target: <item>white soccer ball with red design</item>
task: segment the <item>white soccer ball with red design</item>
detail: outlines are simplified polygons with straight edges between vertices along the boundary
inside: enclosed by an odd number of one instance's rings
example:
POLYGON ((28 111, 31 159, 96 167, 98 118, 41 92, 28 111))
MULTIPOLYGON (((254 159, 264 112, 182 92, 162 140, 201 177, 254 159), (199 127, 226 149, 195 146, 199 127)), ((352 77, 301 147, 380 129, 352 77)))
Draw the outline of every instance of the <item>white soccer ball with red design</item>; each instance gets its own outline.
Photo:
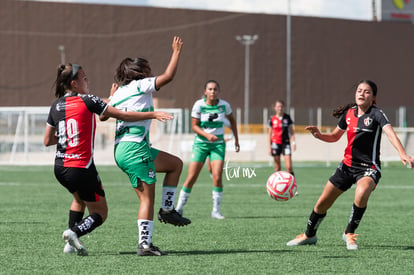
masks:
POLYGON ((274 173, 268 178, 267 183, 267 192, 269 196, 277 201, 287 201, 295 196, 297 189, 296 181, 293 175, 287 172, 283 171, 279 171, 274 173))

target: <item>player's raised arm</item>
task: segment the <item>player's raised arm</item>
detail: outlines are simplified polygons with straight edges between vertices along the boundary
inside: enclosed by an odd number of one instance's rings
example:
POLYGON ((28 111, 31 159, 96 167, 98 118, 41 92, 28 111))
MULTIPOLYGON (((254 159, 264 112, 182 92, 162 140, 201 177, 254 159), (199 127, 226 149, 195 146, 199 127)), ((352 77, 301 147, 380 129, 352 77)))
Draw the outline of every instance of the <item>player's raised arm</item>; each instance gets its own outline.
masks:
POLYGON ((183 42, 181 38, 177 36, 176 35, 173 39, 172 46, 172 50, 173 50, 169 64, 168 64, 166 69, 163 74, 157 76, 156 81, 156 88, 158 89, 167 84, 174 78, 178 65, 178 63, 180 56, 183 44, 183 42))

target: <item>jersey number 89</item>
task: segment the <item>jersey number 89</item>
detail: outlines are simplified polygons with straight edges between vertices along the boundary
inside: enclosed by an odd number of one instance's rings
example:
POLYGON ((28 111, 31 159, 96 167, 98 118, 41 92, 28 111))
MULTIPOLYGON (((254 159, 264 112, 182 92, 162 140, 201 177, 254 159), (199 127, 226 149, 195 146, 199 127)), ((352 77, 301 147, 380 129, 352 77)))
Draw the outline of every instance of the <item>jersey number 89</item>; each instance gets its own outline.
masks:
POLYGON ((66 148, 66 146, 73 147, 77 146, 79 142, 78 139, 78 124, 76 120, 74 119, 68 119, 66 127, 65 125, 65 121, 63 121, 63 120, 59 122, 58 141, 60 145, 64 148, 66 148))

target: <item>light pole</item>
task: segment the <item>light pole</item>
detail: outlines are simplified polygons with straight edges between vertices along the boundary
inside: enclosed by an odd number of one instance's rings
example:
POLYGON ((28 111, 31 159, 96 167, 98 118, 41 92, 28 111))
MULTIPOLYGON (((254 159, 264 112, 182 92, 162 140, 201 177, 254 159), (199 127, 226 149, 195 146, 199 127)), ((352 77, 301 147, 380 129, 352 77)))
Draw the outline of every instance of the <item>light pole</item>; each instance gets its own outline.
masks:
POLYGON ((60 52, 61 60, 61 64, 64 64, 64 66, 66 62, 65 59, 65 49, 64 45, 60 45, 59 44, 58 49, 60 52))
POLYGON ((291 105, 291 2, 292 1, 288 0, 287 14, 286 21, 286 110, 289 114, 290 111, 291 105))
POLYGON ((250 55, 250 46, 254 44, 255 42, 259 37, 258 35, 243 35, 239 36, 239 35, 235 37, 239 42, 245 46, 245 73, 244 94, 244 132, 247 133, 247 130, 249 122, 249 85, 250 55))

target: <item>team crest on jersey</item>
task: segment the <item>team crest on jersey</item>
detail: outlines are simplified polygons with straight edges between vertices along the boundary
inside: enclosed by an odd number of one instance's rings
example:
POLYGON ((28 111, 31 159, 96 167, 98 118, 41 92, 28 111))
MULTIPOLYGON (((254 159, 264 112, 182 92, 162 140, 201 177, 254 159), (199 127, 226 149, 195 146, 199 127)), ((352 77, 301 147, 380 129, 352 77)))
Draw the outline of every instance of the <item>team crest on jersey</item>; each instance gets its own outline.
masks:
POLYGON ((148 173, 148 177, 151 178, 155 178, 155 174, 154 170, 150 169, 149 169, 148 173))
POLYGON ((373 121, 373 119, 369 117, 368 117, 364 119, 364 124, 365 126, 369 126, 373 121))

